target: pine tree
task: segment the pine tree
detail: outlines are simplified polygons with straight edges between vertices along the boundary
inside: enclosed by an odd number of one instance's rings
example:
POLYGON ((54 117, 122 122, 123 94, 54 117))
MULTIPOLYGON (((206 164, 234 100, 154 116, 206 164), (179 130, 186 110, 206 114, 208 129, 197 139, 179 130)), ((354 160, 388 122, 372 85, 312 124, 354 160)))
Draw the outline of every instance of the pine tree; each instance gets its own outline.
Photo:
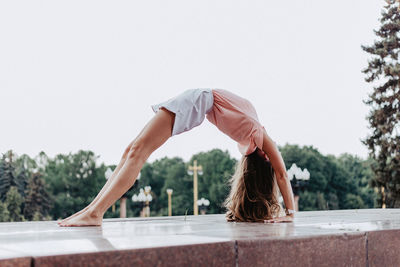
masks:
POLYGON ((18 221, 24 221, 24 217, 21 213, 21 205, 23 201, 22 197, 18 192, 17 188, 14 186, 12 186, 6 195, 6 199, 5 203, 7 207, 9 213, 9 217, 11 222, 18 221))
POLYGON ((27 171, 26 171, 24 167, 20 168, 18 173, 16 177, 16 183, 19 187, 17 188, 20 195, 24 198, 25 198, 27 185, 28 185, 27 171))
POLYGON ((28 184, 27 189, 25 201, 24 214, 25 218, 29 220, 43 220, 47 216, 50 209, 51 208, 50 199, 48 192, 46 191, 45 184, 39 173, 34 173, 28 184))
POLYGON ((367 118, 372 132, 363 142, 367 145, 371 157, 375 162, 372 166, 375 176, 372 181, 373 186, 384 189, 381 197, 380 202, 388 207, 400 207, 400 65, 399 61, 400 41, 400 19, 399 6, 396 0, 387 0, 387 4, 381 12, 381 25, 379 29, 374 31, 378 39, 370 46, 361 46, 362 49, 372 55, 372 59, 368 61, 368 66, 362 71, 366 76, 365 81, 374 85, 373 91, 369 96, 365 103, 370 106, 370 112, 367 118))
POLYGON ((12 157, 13 155, 11 151, 8 153, 8 157, 5 155, 3 155, 3 159, 0 163, 0 200, 3 201, 6 199, 6 195, 12 186, 16 186, 18 190, 20 193, 24 191, 24 187, 22 183, 21 185, 20 179, 18 179, 15 173, 15 165, 13 161, 12 162, 12 157))
POLYGON ((0 222, 8 222, 9 220, 9 212, 7 208, 6 204, 0 201, 0 222))

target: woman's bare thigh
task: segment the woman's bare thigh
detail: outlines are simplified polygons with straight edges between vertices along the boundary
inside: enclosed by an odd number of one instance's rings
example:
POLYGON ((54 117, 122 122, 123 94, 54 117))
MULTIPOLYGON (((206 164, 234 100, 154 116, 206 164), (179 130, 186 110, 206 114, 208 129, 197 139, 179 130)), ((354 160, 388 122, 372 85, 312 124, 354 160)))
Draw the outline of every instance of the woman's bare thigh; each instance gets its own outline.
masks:
POLYGON ((148 156, 155 150, 168 140, 171 136, 175 118, 175 113, 169 111, 163 108, 161 108, 149 122, 145 126, 136 138, 131 142, 130 147, 135 144, 141 147, 142 152, 148 155, 148 156))

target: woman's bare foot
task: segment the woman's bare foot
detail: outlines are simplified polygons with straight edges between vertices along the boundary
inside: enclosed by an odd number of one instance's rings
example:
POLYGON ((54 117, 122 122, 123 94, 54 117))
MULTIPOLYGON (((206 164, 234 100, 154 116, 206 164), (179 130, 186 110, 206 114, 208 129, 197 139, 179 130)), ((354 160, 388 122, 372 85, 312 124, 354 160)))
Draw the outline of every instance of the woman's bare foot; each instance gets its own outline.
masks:
POLYGON ((103 217, 98 215, 94 212, 88 209, 88 210, 84 211, 80 214, 75 214, 77 215, 69 219, 65 219, 65 221, 59 222, 60 227, 80 226, 101 226, 103 217))
POLYGON ((56 222, 59 224, 66 222, 66 221, 71 219, 72 218, 77 216, 88 210, 90 206, 88 206, 83 209, 73 214, 66 218, 62 219, 56 222))

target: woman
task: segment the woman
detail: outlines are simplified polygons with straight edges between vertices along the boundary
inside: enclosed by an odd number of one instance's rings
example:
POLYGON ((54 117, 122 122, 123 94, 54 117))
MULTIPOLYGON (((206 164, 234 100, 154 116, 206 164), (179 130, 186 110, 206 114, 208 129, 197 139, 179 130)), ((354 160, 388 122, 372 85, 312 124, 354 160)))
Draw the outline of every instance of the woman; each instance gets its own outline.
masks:
POLYGON ((87 207, 65 219, 58 222, 59 226, 101 226, 104 212, 133 185, 143 165, 152 152, 156 150, 172 136, 185 132, 201 124, 205 117, 219 129, 238 143, 238 147, 243 156, 231 180, 232 190, 225 202, 227 210, 226 216, 228 221, 249 221, 288 222, 292 221, 294 216, 294 198, 283 160, 275 144, 267 134, 263 126, 259 123, 256 111, 249 101, 230 92, 222 89, 191 89, 165 102, 151 106, 156 114, 147 124, 135 139, 127 146, 118 165, 111 176, 96 197, 87 207), (277 200, 278 196, 276 183, 283 197, 286 208, 286 216, 278 216, 281 209, 277 200))

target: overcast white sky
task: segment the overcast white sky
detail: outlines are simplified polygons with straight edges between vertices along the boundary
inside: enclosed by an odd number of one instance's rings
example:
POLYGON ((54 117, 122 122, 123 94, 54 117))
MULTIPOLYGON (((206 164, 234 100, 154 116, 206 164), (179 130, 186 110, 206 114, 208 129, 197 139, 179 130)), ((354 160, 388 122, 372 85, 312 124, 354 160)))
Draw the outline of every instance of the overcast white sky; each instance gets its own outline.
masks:
MULTIPOLYGON (((312 145, 325 154, 337 155, 346 152, 366 157, 367 151, 360 141, 368 133, 366 117, 369 108, 361 102, 371 90, 361 71, 367 64, 368 55, 360 49, 360 44, 371 44, 375 38, 372 29, 377 29, 384 0, 344 0, 236 1, 228 0, 176 1, 92 1, 81 0, 77 1, 0 1, 0 153, 12 149, 19 154, 35 156, 42 150, 51 156, 60 153, 76 152, 80 149, 89 149, 101 156, 99 160, 109 164, 117 164, 125 147, 153 115, 150 105, 170 98, 189 88, 224 88, 249 99, 256 108, 261 122, 269 134, 280 145, 289 144, 312 145)), ((214 148, 226 149, 236 158, 241 157, 235 143, 206 120, 203 124, 189 132, 173 137, 150 157, 150 161, 166 156, 181 156, 187 161, 192 154, 214 148)))

